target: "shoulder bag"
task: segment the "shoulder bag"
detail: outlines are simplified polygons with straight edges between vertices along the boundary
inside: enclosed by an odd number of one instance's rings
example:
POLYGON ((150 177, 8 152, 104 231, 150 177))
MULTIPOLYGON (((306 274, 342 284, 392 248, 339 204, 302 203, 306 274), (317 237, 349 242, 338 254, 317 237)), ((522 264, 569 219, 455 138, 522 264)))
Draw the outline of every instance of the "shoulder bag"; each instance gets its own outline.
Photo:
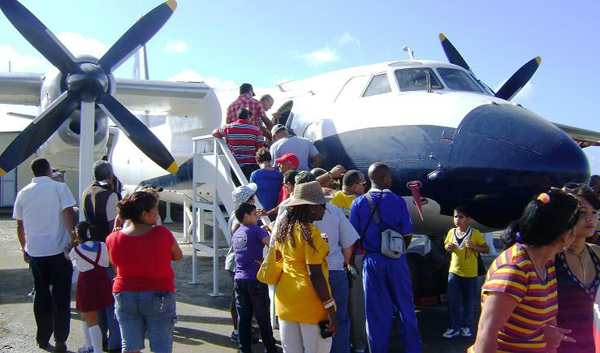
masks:
POLYGON ((373 219, 380 229, 381 235, 381 253, 386 256, 393 259, 397 259, 401 257, 405 252, 405 243, 404 236, 398 232, 392 229, 388 229, 381 231, 381 226, 379 217, 371 196, 368 192, 366 197, 373 212, 373 219))
POLYGON ((283 271, 283 257, 277 262, 277 251, 276 246, 270 246, 268 250, 267 254, 261 265, 259 270, 257 274, 257 280, 263 283, 270 285, 277 285, 283 271))

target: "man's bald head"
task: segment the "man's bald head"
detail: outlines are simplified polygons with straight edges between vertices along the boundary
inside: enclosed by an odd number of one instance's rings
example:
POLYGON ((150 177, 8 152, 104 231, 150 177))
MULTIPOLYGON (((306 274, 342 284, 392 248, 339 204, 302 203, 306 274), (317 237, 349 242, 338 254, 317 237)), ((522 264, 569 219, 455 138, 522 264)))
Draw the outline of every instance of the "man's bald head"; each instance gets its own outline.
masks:
POLYGON ((274 100, 272 96, 268 94, 264 94, 260 99, 261 103, 263 104, 263 108, 267 111, 273 106, 274 102, 274 100))
POLYGON ((391 187, 392 173, 391 169, 386 163, 376 162, 369 167, 368 171, 368 175, 371 182, 375 188, 379 189, 383 189, 391 187))

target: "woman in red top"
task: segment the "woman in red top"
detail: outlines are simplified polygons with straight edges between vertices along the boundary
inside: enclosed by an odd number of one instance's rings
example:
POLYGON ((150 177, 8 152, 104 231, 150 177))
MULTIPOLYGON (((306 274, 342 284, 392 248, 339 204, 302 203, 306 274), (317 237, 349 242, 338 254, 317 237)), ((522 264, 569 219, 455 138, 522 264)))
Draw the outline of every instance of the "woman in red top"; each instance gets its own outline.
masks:
POLYGON ((115 312, 121 328, 122 340, 122 348, 124 352, 138 352, 144 348, 144 337, 147 330, 152 351, 160 352, 171 352, 173 328, 176 321, 174 275, 170 262, 182 259, 182 252, 172 234, 168 229, 162 226, 154 226, 158 216, 158 194, 152 190, 138 191, 118 202, 118 212, 121 219, 130 221, 124 229, 111 233, 106 241, 111 261, 116 273, 113 288, 116 304, 115 312))

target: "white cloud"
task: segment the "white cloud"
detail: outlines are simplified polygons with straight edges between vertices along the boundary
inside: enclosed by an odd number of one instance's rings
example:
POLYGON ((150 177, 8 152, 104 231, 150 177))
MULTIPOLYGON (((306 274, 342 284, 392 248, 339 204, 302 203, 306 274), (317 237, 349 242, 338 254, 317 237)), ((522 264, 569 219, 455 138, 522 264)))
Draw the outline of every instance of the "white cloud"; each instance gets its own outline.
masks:
POLYGON ((238 90, 238 86, 231 80, 223 80, 219 78, 213 77, 203 77, 195 71, 190 69, 183 69, 181 72, 168 79, 171 81, 196 82, 204 82, 216 91, 238 90))
POLYGON ((514 98, 523 99, 529 99, 534 93, 534 86, 529 81, 519 92, 514 98))
POLYGON ((340 59, 335 50, 334 50, 329 47, 325 47, 310 53, 300 55, 299 58, 305 60, 308 64, 315 65, 320 65, 330 63, 338 62, 340 59))
POLYGON ((0 71, 8 71, 8 62, 11 61, 11 70, 17 72, 30 71, 35 69, 40 70, 39 66, 40 67, 46 63, 40 56, 23 55, 16 52, 12 46, 5 45, 0 47, 0 71))
POLYGON ((346 32, 345 32, 337 39, 336 43, 338 47, 342 47, 348 44, 355 44, 359 49, 361 45, 359 40, 351 35, 350 33, 346 32))
POLYGON ((187 42, 183 41, 168 41, 166 48, 167 53, 168 52, 179 53, 187 52, 189 48, 189 46, 187 42))
POLYGON ((99 41, 95 39, 90 37, 86 37, 78 33, 72 32, 64 32, 56 34, 58 38, 74 56, 87 55, 91 55, 99 59, 108 49, 104 44, 99 41))

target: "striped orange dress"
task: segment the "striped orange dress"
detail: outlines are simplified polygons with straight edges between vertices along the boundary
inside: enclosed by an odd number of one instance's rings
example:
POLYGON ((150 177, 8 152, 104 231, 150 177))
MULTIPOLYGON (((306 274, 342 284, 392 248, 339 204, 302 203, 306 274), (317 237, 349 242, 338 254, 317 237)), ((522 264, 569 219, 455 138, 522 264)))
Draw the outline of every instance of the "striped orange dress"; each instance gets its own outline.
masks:
MULTIPOLYGON (((555 269, 553 261, 549 261, 546 265, 547 271, 547 277, 545 281, 539 277, 529 257, 521 245, 517 243, 499 255, 488 271, 485 282, 482 288, 482 306, 484 305, 486 297, 493 293, 505 293, 517 300, 518 304, 507 322, 498 333, 498 352, 546 352, 546 344, 543 339, 543 328, 548 322, 556 317, 558 312, 557 285, 555 269)), ((473 346, 468 350, 473 352, 473 346)))

